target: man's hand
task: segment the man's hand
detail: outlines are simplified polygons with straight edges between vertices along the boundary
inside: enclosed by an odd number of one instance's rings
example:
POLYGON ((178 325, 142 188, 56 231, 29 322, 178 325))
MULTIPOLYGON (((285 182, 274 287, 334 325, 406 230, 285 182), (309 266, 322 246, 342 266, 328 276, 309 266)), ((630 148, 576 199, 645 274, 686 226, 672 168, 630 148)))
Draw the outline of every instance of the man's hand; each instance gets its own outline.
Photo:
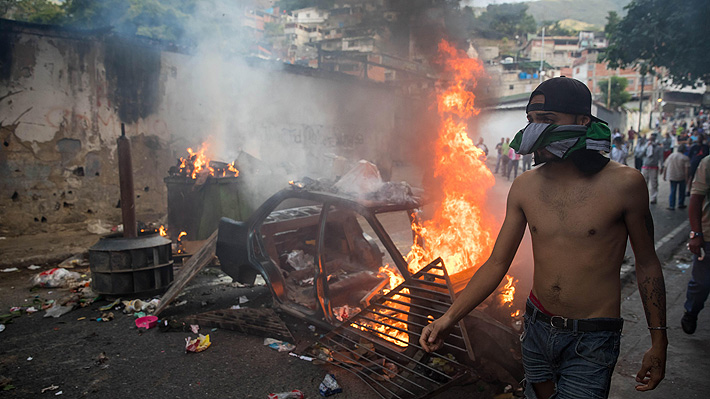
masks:
POLYGON ((425 326, 422 332, 419 342, 426 352, 430 353, 439 349, 443 346, 444 339, 447 337, 453 325, 445 319, 445 316, 442 317, 425 326))
POLYGON ((690 240, 688 244, 688 249, 694 254, 699 257, 703 256, 701 255, 701 249, 703 245, 703 237, 699 236, 698 236, 691 239, 690 240))
POLYGON ((664 377, 665 375, 666 353, 666 345, 654 345, 644 355, 641 368, 636 377, 636 382, 640 384, 636 386, 636 391, 647 391, 655 389, 664 377))

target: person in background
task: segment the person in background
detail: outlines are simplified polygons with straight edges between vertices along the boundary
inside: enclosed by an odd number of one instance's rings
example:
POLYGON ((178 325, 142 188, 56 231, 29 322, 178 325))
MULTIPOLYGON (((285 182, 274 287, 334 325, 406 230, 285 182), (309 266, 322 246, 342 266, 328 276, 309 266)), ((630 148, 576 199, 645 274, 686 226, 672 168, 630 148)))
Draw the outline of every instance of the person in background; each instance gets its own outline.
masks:
POLYGON ((501 175, 506 176, 509 174, 510 162, 509 152, 510 148, 509 143, 510 145, 510 138, 506 138, 504 143, 503 144, 502 149, 503 169, 501 173, 501 175))
POLYGON ((647 143, 646 137, 642 134, 638 134, 637 143, 634 153, 635 168, 640 171, 642 171, 643 161, 645 154, 645 150, 647 143))
POLYGON ((612 140, 612 146, 610 154, 610 158, 614 161, 619 163, 625 165, 627 164, 626 160, 628 153, 624 144, 621 137, 617 137, 612 140))
POLYGON ((664 161, 670 156, 673 151, 673 139, 669 133, 666 133, 663 138, 661 142, 663 151, 663 159, 664 161))
POLYGON ((686 299, 684 306, 685 311, 681 321, 681 327, 686 334, 692 334, 696 331, 698 314, 703 309, 710 292, 710 208, 708 204, 710 193, 710 157, 706 157, 700 162, 692 185, 688 213, 691 231, 688 248, 693 254, 691 277, 687 286, 686 299))
POLYGON ((531 169, 533 157, 533 154, 524 154, 522 157, 522 170, 523 174, 526 171, 531 169))
POLYGON ((642 174, 646 181, 649 188, 650 204, 657 204, 659 170, 662 166, 662 148, 657 142, 658 134, 654 132, 650 134, 647 144, 644 146, 644 153, 642 170, 642 174))
MULTIPOLYGON (((689 175, 689 181, 693 181, 695 174, 699 164, 703 158, 710 154, 710 148, 705 142, 705 137, 702 135, 695 135, 690 137, 693 143, 690 147, 688 152, 688 156, 690 160, 689 175)), ((688 187, 688 191, 686 195, 690 196, 690 187, 688 187)))
POLYGON ((613 133, 612 136, 612 141, 617 138, 621 138, 623 137, 619 129, 620 128, 615 128, 613 133))
POLYGON ((508 170, 507 177, 508 180, 510 180, 510 174, 514 169, 514 175, 513 179, 517 178, 518 169, 519 165, 519 162, 521 158, 521 155, 517 153, 516 152, 513 148, 510 148, 509 151, 508 155, 510 160, 510 166, 508 170))
POLYGON ((505 143, 504 138, 501 138, 501 141, 497 144, 496 144, 495 148, 497 155, 496 168, 494 173, 498 173, 502 162, 503 155, 502 150, 503 150, 503 146, 505 143))
POLYGON ((627 138, 629 147, 629 151, 630 153, 634 151, 634 141, 636 138, 636 132, 632 129, 634 128, 630 128, 627 133, 627 138))
POLYGON ((684 154, 685 150, 685 145, 681 144, 674 153, 669 156, 664 162, 663 173, 663 181, 670 180, 670 193, 668 210, 674 210, 676 203, 676 196, 678 203, 678 209, 685 209, 686 183, 689 177, 689 167, 690 161, 688 157, 684 154))
POLYGON ((484 142, 483 138, 480 138, 478 143, 476 146, 483 151, 486 156, 487 156, 489 151, 487 146, 484 143, 484 142))

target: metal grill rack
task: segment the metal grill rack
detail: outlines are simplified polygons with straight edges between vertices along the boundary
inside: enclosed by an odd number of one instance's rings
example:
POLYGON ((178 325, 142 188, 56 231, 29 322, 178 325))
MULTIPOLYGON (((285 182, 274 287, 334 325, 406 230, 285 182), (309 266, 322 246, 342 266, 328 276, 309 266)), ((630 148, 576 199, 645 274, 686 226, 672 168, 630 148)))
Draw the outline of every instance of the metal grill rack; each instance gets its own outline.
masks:
POLYGON ((463 363, 474 358, 463 323, 456 325, 440 350, 430 354, 425 352, 419 343, 422 328, 434 319, 440 317, 453 302, 453 290, 442 260, 438 258, 388 293, 372 301, 369 306, 334 329, 307 350, 311 354, 356 375, 367 384, 382 398, 426 398, 446 389, 453 384, 471 380, 475 377, 473 369, 463 363), (401 334, 396 338, 381 331, 397 332, 401 334))

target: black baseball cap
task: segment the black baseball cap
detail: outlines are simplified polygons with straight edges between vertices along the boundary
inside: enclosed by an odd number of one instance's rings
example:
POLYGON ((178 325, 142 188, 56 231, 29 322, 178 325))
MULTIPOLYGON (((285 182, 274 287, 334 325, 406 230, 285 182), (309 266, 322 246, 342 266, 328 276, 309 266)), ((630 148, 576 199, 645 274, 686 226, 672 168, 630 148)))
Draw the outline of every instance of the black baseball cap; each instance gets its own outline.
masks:
POLYGON ((593 122, 607 123, 591 114, 592 95, 587 86, 579 80, 562 76, 550 79, 543 82, 531 93, 529 101, 526 108, 526 113, 532 111, 551 111, 577 115, 585 115, 590 117, 593 122), (544 104, 539 103, 533 104, 530 103, 533 97, 540 94, 544 95, 545 100, 544 104))

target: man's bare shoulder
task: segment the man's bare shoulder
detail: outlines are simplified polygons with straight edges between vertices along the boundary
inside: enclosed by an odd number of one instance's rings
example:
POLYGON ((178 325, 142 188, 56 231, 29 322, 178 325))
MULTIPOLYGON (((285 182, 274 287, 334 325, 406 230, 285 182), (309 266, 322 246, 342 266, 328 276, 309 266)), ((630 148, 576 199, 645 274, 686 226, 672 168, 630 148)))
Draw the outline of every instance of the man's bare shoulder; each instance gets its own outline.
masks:
POLYGON ((641 173, 637 169, 611 161, 603 170, 605 182, 605 187, 608 187, 609 193, 613 194, 616 198, 620 199, 625 209, 648 209, 649 194, 646 181, 641 173))
POLYGON ((513 180, 510 190, 510 194, 527 191, 537 184, 537 179, 539 179, 539 173, 540 168, 537 168, 526 171, 513 180))
POLYGON ((622 189, 637 189, 646 187, 646 182, 641 173, 636 169, 611 160, 602 171, 602 178, 614 181, 614 185, 622 189))

